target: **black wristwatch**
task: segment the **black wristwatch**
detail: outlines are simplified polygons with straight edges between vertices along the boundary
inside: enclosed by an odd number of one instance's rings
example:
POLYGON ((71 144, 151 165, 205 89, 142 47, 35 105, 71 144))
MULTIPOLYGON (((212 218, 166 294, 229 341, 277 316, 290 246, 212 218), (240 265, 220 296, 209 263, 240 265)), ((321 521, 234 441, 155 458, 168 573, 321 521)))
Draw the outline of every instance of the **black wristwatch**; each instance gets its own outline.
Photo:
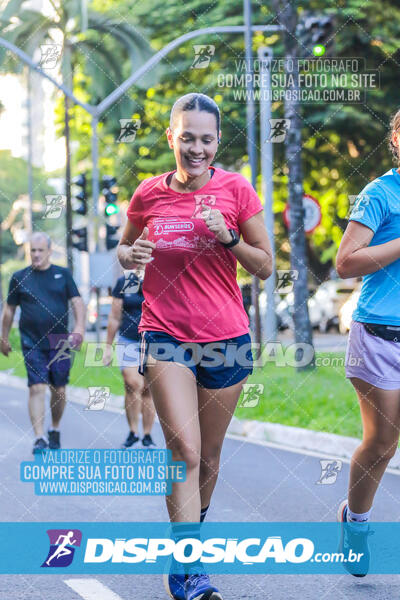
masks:
POLYGON ((232 240, 228 243, 223 243, 221 242, 222 245, 227 248, 230 248, 238 244, 240 240, 240 237, 237 231, 233 229, 229 229, 229 231, 232 237, 232 240))

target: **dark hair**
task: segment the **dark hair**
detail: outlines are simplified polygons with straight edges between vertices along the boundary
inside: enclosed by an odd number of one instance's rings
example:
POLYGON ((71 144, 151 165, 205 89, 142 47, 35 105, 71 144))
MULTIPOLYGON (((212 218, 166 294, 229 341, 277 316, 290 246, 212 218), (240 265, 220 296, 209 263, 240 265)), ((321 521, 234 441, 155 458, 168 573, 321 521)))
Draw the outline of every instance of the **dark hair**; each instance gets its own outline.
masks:
POLYGON ((389 147, 394 157, 399 164, 400 161, 399 151, 398 147, 393 144, 392 139, 392 134, 396 131, 400 131, 400 108, 392 117, 390 123, 390 130, 388 138, 389 147))
POLYGON ((179 98, 174 104, 171 110, 170 117, 170 126, 171 130, 175 127, 176 121, 180 114, 184 111, 198 110, 207 112, 215 115, 216 119, 217 133, 219 133, 220 127, 220 112, 218 106, 213 99, 206 95, 201 93, 189 93, 179 98))

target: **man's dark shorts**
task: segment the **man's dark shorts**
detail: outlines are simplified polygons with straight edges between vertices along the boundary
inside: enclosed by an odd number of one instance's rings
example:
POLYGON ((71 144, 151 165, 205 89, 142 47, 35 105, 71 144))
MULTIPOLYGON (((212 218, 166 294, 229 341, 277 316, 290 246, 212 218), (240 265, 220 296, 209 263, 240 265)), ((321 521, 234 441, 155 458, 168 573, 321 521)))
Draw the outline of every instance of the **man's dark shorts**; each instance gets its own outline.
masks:
POLYGON ((206 346, 211 350, 210 344, 220 345, 218 352, 220 359, 216 365, 210 357, 201 355, 200 361, 194 358, 193 352, 187 348, 186 344, 164 332, 154 331, 142 331, 141 336, 141 353, 138 371, 141 375, 145 373, 149 359, 149 354, 158 360, 165 360, 183 364, 191 369, 196 378, 197 384, 201 387, 211 389, 219 389, 228 387, 236 384, 252 373, 253 369, 253 358, 251 350, 251 339, 248 333, 240 336, 214 342, 201 342, 193 345, 198 347, 199 353, 203 352, 206 346), (164 356, 161 346, 164 346, 166 353, 164 356))
POLYGON ((42 349, 35 347, 28 348, 23 346, 22 350, 27 371, 29 387, 35 384, 42 383, 50 384, 54 387, 64 387, 69 381, 69 374, 71 367, 71 355, 70 351, 65 351, 61 357, 55 358, 60 351, 56 349, 42 349))

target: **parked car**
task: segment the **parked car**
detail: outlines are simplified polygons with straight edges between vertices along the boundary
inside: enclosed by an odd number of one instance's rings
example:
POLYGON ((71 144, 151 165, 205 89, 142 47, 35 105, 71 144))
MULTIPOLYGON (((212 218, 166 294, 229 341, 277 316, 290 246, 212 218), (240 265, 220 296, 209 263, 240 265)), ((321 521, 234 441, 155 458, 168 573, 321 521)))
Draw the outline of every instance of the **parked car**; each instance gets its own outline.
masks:
MULTIPOLYGON (((356 279, 343 280, 341 279, 334 279, 322 283, 310 297, 308 301, 308 308, 310 321, 312 328, 317 328, 324 333, 332 326, 339 327, 339 312, 341 307, 348 299, 359 284, 356 279)), ((294 328, 293 318, 294 308, 294 293, 290 292, 277 304, 277 314, 282 324, 282 328, 287 327, 294 328)))
POLYGON ((320 285, 312 298, 313 298, 320 311, 321 315, 319 321, 318 327, 321 332, 326 332, 332 326, 339 328, 339 313, 342 306, 350 297, 358 285, 358 280, 354 278, 345 280, 341 279, 329 280, 320 285))
MULTIPOLYGON (((100 322, 100 328, 103 329, 107 328, 108 318, 111 308, 112 301, 112 297, 101 297, 99 302, 100 308, 100 314, 99 318, 100 322)), ((96 331, 97 306, 96 298, 91 298, 88 304, 87 309, 87 331, 96 331)))
POLYGON ((340 333, 345 334, 349 331, 352 319, 352 315, 357 305, 361 292, 361 285, 359 285, 352 293, 340 309, 339 314, 339 329, 340 333))
MULTIPOLYGON (((283 330, 289 328, 293 328, 293 320, 292 315, 294 298, 293 293, 289 293, 283 301, 278 293, 274 293, 275 311, 277 322, 277 326, 278 330, 283 330)), ((263 327, 266 320, 267 304, 267 294, 265 291, 261 291, 259 295, 259 305, 261 323, 263 327)), ((254 315, 254 308, 251 304, 249 308, 249 315, 251 326, 253 329, 254 315)))
MULTIPOLYGON (((261 324, 262 327, 266 327, 265 326, 267 307, 267 294, 264 290, 259 293, 259 305, 261 324)), ((277 307, 280 301, 280 297, 279 294, 274 294, 275 306, 276 310, 277 326, 278 330, 284 329, 290 326, 288 325, 285 319, 282 322, 282 316, 277 314, 277 307)), ((255 311, 253 305, 249 305, 248 312, 250 323, 250 328, 254 331, 254 319, 255 311)))
MULTIPOLYGON (((294 310, 294 292, 289 292, 284 298, 280 300, 277 306, 277 314, 282 325, 282 329, 287 328, 294 329, 294 322, 293 318, 294 310)), ((318 327, 322 317, 322 309, 313 296, 311 296, 308 301, 308 308, 311 325, 314 328, 318 327)))
MULTIPOLYGON (((324 333, 332 326, 339 328, 339 313, 342 306, 359 286, 359 282, 355 279, 344 280, 339 278, 324 282, 317 289, 308 299, 308 308, 310 321, 312 328, 317 328, 324 333)), ((283 298, 277 293, 274 294, 275 306, 278 330, 282 330, 287 328, 294 329, 294 322, 293 318, 294 310, 294 291, 287 293, 283 298)), ((264 290, 259 295, 259 302, 261 323, 265 322, 266 314, 267 296, 264 290)), ((254 308, 251 306, 249 310, 250 322, 254 321, 254 308)))

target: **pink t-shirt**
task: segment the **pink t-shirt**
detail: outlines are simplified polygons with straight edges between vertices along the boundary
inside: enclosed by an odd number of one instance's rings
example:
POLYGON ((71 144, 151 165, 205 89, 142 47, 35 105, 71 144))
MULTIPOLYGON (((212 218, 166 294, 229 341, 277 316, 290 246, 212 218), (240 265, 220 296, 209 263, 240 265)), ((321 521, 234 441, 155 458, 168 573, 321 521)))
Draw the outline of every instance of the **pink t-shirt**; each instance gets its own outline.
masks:
POLYGON ((210 232, 201 215, 202 204, 218 209, 224 217, 227 227, 240 231, 240 224, 263 210, 260 200, 251 185, 242 175, 215 168, 214 176, 201 188, 191 193, 180 193, 171 189, 166 182, 169 172, 142 181, 133 195, 127 213, 128 218, 141 232, 146 225, 149 229, 148 239, 157 244, 152 254, 154 260, 146 265, 143 287, 144 301, 142 305, 142 316, 138 328, 139 332, 148 330, 163 331, 184 342, 202 342, 217 341, 242 335, 248 332, 249 321, 243 305, 243 300, 237 281, 237 260, 233 253, 220 244, 214 233, 210 232))

